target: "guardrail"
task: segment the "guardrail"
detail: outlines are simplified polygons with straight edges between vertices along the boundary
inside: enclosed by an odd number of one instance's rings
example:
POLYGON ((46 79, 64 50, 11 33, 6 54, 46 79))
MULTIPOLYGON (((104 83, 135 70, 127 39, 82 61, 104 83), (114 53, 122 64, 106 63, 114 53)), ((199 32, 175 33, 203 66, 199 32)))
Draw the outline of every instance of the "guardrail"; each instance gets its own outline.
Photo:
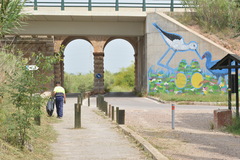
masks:
POLYGON ((152 2, 147 1, 149 0, 128 0, 124 2, 121 0, 112 0, 116 2, 94 2, 91 0, 85 0, 85 2, 81 0, 34 0, 30 0, 25 3, 26 8, 27 7, 32 7, 35 9, 33 10, 38 10, 39 7, 59 7, 62 9, 60 10, 65 10, 65 7, 87 7, 88 11, 92 11, 92 8, 96 7, 100 7, 115 8, 115 11, 119 11, 119 8, 142 8, 142 11, 146 11, 147 8, 170 8, 170 11, 174 11, 174 8, 185 8, 182 4, 180 0, 160 0, 156 2, 152 1, 152 2))

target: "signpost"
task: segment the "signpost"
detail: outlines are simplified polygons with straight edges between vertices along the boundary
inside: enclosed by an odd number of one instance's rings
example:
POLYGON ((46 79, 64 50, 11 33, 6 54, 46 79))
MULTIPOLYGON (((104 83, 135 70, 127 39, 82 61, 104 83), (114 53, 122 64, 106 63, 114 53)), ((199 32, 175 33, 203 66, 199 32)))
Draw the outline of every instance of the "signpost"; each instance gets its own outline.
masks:
MULTIPOLYGON (((39 69, 39 67, 35 65, 27 65, 26 68, 27 70, 32 71, 32 78, 33 76, 33 71, 35 71, 39 69)), ((40 126, 41 124, 41 119, 40 115, 38 115, 34 117, 34 119, 36 123, 36 124, 40 126)), ((40 106, 37 106, 39 110, 40 110, 40 106)))
POLYGON ((94 76, 99 80, 97 81, 98 85, 98 95, 100 92, 100 88, 99 84, 101 77, 102 79, 102 74, 98 73, 94 76))
POLYGON ((31 70, 38 70, 40 68, 35 65, 28 65, 26 66, 27 70, 33 71, 31 70))

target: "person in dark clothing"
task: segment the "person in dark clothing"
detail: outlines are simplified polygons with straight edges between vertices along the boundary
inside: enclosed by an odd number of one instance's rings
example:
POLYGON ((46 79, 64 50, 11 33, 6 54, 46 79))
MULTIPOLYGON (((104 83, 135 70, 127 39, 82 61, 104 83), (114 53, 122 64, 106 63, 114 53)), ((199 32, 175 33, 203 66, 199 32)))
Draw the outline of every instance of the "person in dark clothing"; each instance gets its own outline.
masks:
POLYGON ((62 118, 63 116, 63 103, 66 103, 66 98, 65 89, 62 87, 60 82, 56 82, 56 85, 53 91, 53 96, 55 96, 56 103, 57 117, 58 118, 62 118))

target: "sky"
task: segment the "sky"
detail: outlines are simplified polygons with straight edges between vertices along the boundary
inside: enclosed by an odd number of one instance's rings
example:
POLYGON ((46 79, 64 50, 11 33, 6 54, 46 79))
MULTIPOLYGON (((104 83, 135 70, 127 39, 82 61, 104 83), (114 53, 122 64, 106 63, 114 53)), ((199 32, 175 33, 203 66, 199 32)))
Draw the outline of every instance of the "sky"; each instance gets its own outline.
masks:
MULTIPOLYGON (((70 42, 66 47, 64 51, 64 71, 68 73, 77 74, 81 73, 82 74, 86 74, 92 72, 93 72, 93 48, 91 44, 85 40, 79 39, 70 42)), ((108 43, 104 51, 105 56, 104 57, 104 69, 113 73, 115 73, 119 72, 121 68, 130 66, 134 61, 134 50, 131 44, 125 40, 121 39, 117 39, 108 43)))

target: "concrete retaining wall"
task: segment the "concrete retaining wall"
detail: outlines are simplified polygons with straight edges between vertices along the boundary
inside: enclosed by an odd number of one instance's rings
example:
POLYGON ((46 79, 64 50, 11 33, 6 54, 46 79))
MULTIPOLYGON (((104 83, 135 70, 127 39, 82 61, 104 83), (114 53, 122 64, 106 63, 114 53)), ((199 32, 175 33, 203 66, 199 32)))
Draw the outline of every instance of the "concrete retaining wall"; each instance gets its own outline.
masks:
POLYGON ((218 74, 218 75, 208 69, 214 62, 212 61, 219 60, 227 54, 231 52, 215 43, 191 30, 168 16, 162 13, 148 13, 146 20, 146 46, 147 58, 148 88, 148 92, 154 92, 173 93, 177 94, 179 93, 194 92, 198 94, 208 94, 212 92, 226 92, 227 86, 227 77, 225 73, 218 74), (167 42, 164 38, 164 34, 161 34, 157 28, 152 24, 155 23, 163 30, 169 34, 175 34, 182 37, 182 44, 176 44, 179 46, 175 47, 188 46, 192 42, 197 44, 196 50, 189 49, 181 50, 173 49, 167 42), (213 55, 211 60, 207 54, 213 55), (202 59, 202 57, 205 53, 206 57, 202 59))

